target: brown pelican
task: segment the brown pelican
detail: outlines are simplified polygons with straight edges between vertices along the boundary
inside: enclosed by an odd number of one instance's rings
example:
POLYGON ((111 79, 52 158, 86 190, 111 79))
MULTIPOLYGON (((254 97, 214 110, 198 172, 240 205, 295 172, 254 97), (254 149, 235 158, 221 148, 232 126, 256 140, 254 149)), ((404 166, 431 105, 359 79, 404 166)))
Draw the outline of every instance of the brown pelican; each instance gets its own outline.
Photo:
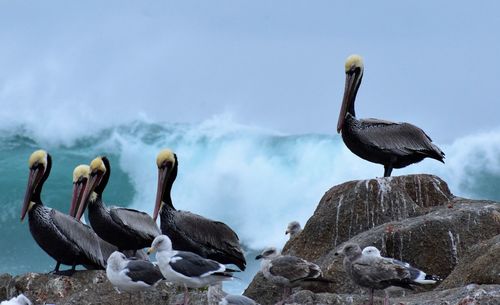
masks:
POLYGON ((21 222, 28 213, 30 232, 37 243, 48 255, 55 259, 57 263, 54 272, 55 274, 71 275, 75 270, 76 265, 82 264, 93 269, 105 269, 105 261, 102 255, 97 236, 88 226, 82 224, 72 217, 50 208, 44 206, 41 199, 41 193, 43 185, 50 173, 52 164, 51 156, 45 150, 37 150, 29 157, 29 166, 30 172, 22 209, 21 214, 21 222), (72 270, 59 271, 60 264, 64 264, 72 266, 72 270))
POLYGON ((393 168, 403 168, 413 163, 417 163, 427 157, 435 159, 444 163, 444 154, 437 146, 433 144, 431 138, 421 129, 409 123, 396 123, 388 121, 376 119, 356 119, 354 106, 356 95, 362 80, 364 68, 362 58, 357 55, 352 55, 347 58, 345 65, 346 79, 344 95, 339 117, 337 128, 337 132, 342 131, 342 138, 347 147, 356 155, 368 161, 384 165, 384 177, 390 177, 393 168))
POLYGON ((90 177, 87 183, 78 208, 76 218, 80 219, 87 206, 89 207, 88 217, 92 227, 99 237, 116 246, 122 252, 126 250, 135 250, 142 249, 150 245, 156 236, 160 235, 160 231, 151 217, 146 213, 132 209, 116 207, 107 208, 103 203, 102 198, 102 194, 108 182, 111 170, 109 160, 105 156, 94 158, 90 165, 90 177))
POLYGON ((162 233, 169 236, 172 241, 174 249, 179 250, 193 252, 205 258, 208 258, 224 264, 234 264, 244 271, 246 263, 244 255, 240 245, 238 236, 232 229, 222 222, 211 220, 196 214, 185 211, 176 210, 173 205, 171 197, 171 190, 177 175, 178 167, 177 157, 170 149, 165 149, 160 152, 157 157, 158 175, 158 183, 156 201, 153 218, 155 221, 160 213, 160 225, 162 233))

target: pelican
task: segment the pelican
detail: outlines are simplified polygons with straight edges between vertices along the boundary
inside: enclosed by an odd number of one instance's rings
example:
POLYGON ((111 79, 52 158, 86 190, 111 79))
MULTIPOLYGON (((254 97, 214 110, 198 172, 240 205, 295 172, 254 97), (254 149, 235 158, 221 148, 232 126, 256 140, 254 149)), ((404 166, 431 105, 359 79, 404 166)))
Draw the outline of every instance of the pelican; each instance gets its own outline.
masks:
POLYGON ((85 189, 78 207, 76 218, 80 219, 86 208, 89 207, 88 218, 92 227, 99 237, 116 246, 120 252, 127 250, 134 250, 142 249, 150 245, 156 236, 160 235, 160 231, 151 217, 146 213, 132 209, 116 207, 107 208, 103 203, 102 198, 102 194, 108 182, 111 170, 109 160, 105 156, 94 158, 90 165, 90 178, 86 184, 85 189))
POLYGON ((443 159, 445 155, 437 146, 433 144, 431 138, 421 129, 409 123, 398 123, 376 119, 364 119, 358 120, 355 115, 354 105, 357 92, 360 86, 363 75, 364 67, 362 58, 357 55, 352 55, 347 58, 345 65, 346 79, 344 95, 339 117, 337 128, 337 132, 342 131, 342 138, 347 147, 356 155, 368 161, 384 165, 384 177, 390 177, 393 168, 402 168, 414 163, 419 162, 427 157, 435 159, 444 163, 443 159))
POLYGON ((28 213, 28 217, 30 231, 37 244, 50 256, 56 260, 56 266, 53 273, 63 275, 70 275, 74 273, 76 265, 84 265, 88 268, 97 269, 105 269, 105 261, 102 255, 97 235, 87 226, 82 224, 72 217, 56 210, 44 206, 41 199, 41 192, 44 184, 50 173, 52 165, 52 158, 45 150, 38 150, 33 152, 29 159, 29 168, 30 172, 29 176, 21 213, 21 222, 28 213), (60 264, 63 264, 72 266, 71 270, 59 271, 60 264))
POLYGON ((177 156, 170 149, 165 149, 160 152, 157 157, 158 175, 158 181, 156 201, 153 217, 155 221, 160 213, 160 225, 162 233, 169 236, 173 244, 173 248, 177 250, 193 252, 205 258, 211 259, 224 264, 234 264, 244 271, 246 264, 245 258, 241 248, 237 234, 229 227, 225 224, 221 222, 211 220, 196 214, 185 211, 176 210, 173 205, 171 197, 171 190, 177 175, 178 167, 177 156))

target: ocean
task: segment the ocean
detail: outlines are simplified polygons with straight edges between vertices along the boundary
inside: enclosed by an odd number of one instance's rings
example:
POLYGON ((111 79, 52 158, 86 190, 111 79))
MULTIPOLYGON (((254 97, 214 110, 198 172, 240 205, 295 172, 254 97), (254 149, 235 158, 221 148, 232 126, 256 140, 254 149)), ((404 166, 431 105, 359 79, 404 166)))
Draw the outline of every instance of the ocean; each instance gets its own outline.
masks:
MULTIPOLYGON (((27 220, 20 222, 20 211, 28 174, 27 160, 32 151, 42 148, 47 150, 53 157, 52 172, 43 189, 42 198, 45 205, 67 213, 69 208, 72 186, 72 172, 75 166, 89 163, 96 155, 106 155, 111 159, 112 175, 103 196, 105 204, 129 207, 152 213, 155 199, 157 172, 155 160, 158 152, 163 148, 170 148, 178 154, 179 172, 171 194, 176 209, 188 210, 212 219, 223 221, 237 232, 247 253, 248 270, 237 275, 239 279, 226 284, 226 289, 234 293, 241 293, 259 268, 254 258, 260 249, 270 245, 282 247, 288 238, 284 234, 287 223, 295 219, 304 224, 314 211, 323 194, 332 186, 350 180, 378 177, 383 174, 383 167, 361 160, 350 152, 337 134, 326 135, 314 134, 291 135, 260 128, 238 124, 227 118, 214 118, 197 124, 156 123, 144 119, 116 125, 73 132, 70 128, 54 128, 49 132, 42 132, 26 124, 10 124, 0 128, 0 219, 2 234, 0 241, 0 273, 48 272, 54 268, 55 262, 37 246, 29 232, 27 220)), ((500 130, 461 137, 450 143, 437 143, 446 154, 446 165, 430 159, 401 170, 394 170, 393 175, 420 173, 435 174, 447 181, 452 192, 456 195, 481 199, 500 200, 500 130)))

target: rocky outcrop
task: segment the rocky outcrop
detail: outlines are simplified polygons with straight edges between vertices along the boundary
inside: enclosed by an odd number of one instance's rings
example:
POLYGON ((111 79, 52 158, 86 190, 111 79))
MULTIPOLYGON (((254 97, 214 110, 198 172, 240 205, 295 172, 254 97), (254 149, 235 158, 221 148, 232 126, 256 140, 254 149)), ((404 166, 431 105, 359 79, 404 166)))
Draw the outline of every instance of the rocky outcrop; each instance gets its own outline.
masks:
MULTIPOLYGON (((441 291, 434 291, 421 293, 399 298, 391 298, 390 304, 407 305, 496 305, 500 304, 500 285, 468 285, 468 286, 441 291)), ((291 297, 291 301, 286 304, 295 305, 353 305, 361 304, 367 300, 367 296, 363 296, 347 294, 322 293, 316 294, 306 290, 302 290, 291 297)), ((383 298, 375 298, 375 305, 383 304, 383 298)))
MULTIPOLYGON (((439 289, 442 289, 458 287, 471 283, 482 284, 496 284, 500 283, 500 234, 488 240, 482 241, 472 247, 460 260, 457 266, 440 286, 439 289)), ((500 213, 495 215, 499 218, 500 223, 500 213)))
MULTIPOLYGON (((465 265, 464 270, 470 269, 472 261, 477 261, 478 270, 473 271, 481 274, 480 268, 487 268, 486 262, 496 259, 496 255, 488 255, 466 259, 468 250, 482 240, 486 240, 500 234, 500 204, 490 201, 465 199, 453 196, 444 181, 437 177, 429 175, 411 175, 405 176, 348 182, 332 188, 322 198, 314 214, 308 221, 301 234, 289 241, 284 248, 284 252, 303 257, 320 265, 325 276, 333 280, 332 284, 320 289, 327 292, 353 295, 367 293, 349 279, 343 269, 342 258, 335 255, 345 241, 358 243, 363 247, 371 245, 381 249, 382 255, 396 258, 406 261, 423 270, 446 278, 463 261, 465 265)), ((265 291, 273 288, 263 277, 257 276, 244 293, 265 305, 274 303, 280 297, 263 296, 265 291)), ((490 271, 489 281, 475 283, 500 284, 500 278, 490 271)), ((456 275, 464 281, 453 281, 460 284, 446 286, 446 288, 461 287, 471 282, 460 275, 456 275)), ((497 240, 492 240, 489 250, 494 251, 499 246, 497 240)), ((418 288, 416 292, 426 291, 418 288)), ((477 250, 485 254, 484 250, 477 250)))
POLYGON ((308 221, 300 235, 284 247, 284 252, 295 253, 308 260, 315 260, 347 240, 360 233, 385 223, 402 220, 411 217, 422 215, 428 212, 431 207, 449 205, 454 196, 450 192, 446 183, 438 177, 430 175, 410 175, 404 176, 355 181, 351 181, 335 186, 325 193, 312 217, 308 221))
MULTIPOLYGON (((182 303, 183 289, 178 290, 175 286, 165 282, 159 283, 157 287, 148 291, 129 294, 125 292, 119 293, 115 290, 107 279, 104 271, 80 271, 69 277, 49 274, 29 273, 15 277, 5 274, 0 276, 0 300, 6 300, 23 292, 34 304, 81 305, 95 305, 100 304, 104 305, 135 304, 165 305, 182 303)), ((206 293, 202 291, 195 290, 190 293, 191 297, 191 304, 196 305, 207 304, 206 293)))

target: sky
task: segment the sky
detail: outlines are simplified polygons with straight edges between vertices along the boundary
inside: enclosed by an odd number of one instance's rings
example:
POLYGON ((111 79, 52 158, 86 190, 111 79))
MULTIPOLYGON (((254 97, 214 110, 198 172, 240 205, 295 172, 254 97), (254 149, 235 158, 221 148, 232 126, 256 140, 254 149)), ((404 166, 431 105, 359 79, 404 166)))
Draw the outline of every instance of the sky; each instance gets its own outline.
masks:
POLYGON ((287 133, 334 134, 344 87, 344 62, 348 55, 356 53, 364 57, 365 73, 356 104, 358 116, 410 122, 422 128, 438 143, 448 143, 457 138, 498 128, 500 48, 500 1, 254 1, 223 0, 207 1, 0 1, 0 127, 23 124, 55 133, 65 130, 89 130, 139 119, 161 122, 197 123, 219 115, 229 115, 237 122, 287 133))

